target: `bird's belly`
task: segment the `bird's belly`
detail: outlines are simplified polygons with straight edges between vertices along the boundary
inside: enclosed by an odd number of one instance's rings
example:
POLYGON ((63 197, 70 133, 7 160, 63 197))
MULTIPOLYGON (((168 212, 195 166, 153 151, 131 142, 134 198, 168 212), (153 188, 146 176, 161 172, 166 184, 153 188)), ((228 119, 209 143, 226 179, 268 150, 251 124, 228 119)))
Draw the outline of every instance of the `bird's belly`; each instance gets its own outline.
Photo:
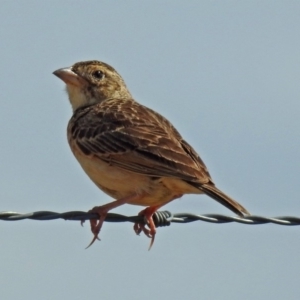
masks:
POLYGON ((180 194, 175 189, 174 191, 165 185, 163 178, 154 178, 125 170, 115 166, 113 166, 95 157, 84 157, 74 153, 76 157, 83 169, 90 178, 103 192, 116 199, 120 199, 131 195, 138 194, 143 195, 138 201, 127 203, 130 204, 144 206, 162 205, 168 202, 176 196, 180 194))

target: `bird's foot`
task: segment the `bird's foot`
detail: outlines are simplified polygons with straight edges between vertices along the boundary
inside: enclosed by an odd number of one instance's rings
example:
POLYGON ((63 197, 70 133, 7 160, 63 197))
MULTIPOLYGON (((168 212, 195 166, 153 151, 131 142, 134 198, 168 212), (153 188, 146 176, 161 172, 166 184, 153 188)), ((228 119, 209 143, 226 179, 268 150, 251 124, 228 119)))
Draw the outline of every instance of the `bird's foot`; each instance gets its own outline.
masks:
POLYGON ((100 218, 99 220, 95 219, 91 219, 90 222, 91 230, 94 236, 92 240, 88 246, 87 245, 86 249, 90 247, 95 241, 96 240, 100 240, 100 238, 98 236, 108 212, 107 208, 102 206, 97 206, 99 207, 95 207, 88 212, 90 213, 94 213, 98 214, 100 218))
POLYGON ((146 222, 147 223, 145 224, 139 223, 135 223, 133 228, 134 228, 135 233, 138 235, 143 231, 146 236, 151 239, 151 240, 148 251, 149 250, 150 250, 154 242, 155 237, 156 233, 156 227, 153 220, 153 215, 157 210, 160 207, 147 207, 147 208, 143 210, 138 214, 145 217, 144 218, 146 222), (147 224, 148 228, 146 228, 146 226, 147 224))

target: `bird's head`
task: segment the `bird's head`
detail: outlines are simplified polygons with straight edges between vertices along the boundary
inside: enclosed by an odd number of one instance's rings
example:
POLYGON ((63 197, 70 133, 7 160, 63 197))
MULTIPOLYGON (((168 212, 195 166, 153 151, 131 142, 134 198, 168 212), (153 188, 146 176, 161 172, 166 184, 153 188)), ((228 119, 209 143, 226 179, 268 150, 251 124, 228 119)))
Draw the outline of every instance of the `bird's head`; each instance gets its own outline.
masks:
POLYGON ((73 110, 74 111, 78 108, 83 106, 96 104, 108 99, 116 98, 117 99, 131 98, 130 92, 128 90, 123 79, 116 71, 116 70, 107 64, 99 61, 87 61, 83 62, 79 62, 68 68, 59 69, 53 72, 54 74, 66 83, 66 87, 73 110))

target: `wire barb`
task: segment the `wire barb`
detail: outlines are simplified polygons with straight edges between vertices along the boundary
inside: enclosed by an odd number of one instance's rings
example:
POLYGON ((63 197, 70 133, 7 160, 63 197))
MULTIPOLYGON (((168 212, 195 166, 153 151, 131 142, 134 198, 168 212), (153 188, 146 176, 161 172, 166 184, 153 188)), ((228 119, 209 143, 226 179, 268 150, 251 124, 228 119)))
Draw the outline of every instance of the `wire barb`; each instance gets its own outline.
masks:
MULTIPOLYGON (((273 224, 291 226, 300 225, 300 217, 287 216, 275 217, 271 218, 253 215, 244 217, 245 218, 234 216, 235 217, 218 214, 209 214, 199 215, 187 213, 181 213, 173 214, 168 211, 158 211, 152 216, 156 227, 168 226, 172 223, 188 223, 197 221, 201 221, 219 224, 230 223, 235 222, 250 225, 273 223, 273 224)), ((10 211, 0 212, 0 220, 7 221, 17 221, 26 219, 43 221, 61 219, 75 221, 83 221, 91 219, 99 219, 99 215, 80 211, 73 211, 60 213, 49 211, 38 211, 24 214, 10 211)), ((118 222, 145 223, 143 216, 129 216, 113 213, 108 213, 105 222, 118 222)))

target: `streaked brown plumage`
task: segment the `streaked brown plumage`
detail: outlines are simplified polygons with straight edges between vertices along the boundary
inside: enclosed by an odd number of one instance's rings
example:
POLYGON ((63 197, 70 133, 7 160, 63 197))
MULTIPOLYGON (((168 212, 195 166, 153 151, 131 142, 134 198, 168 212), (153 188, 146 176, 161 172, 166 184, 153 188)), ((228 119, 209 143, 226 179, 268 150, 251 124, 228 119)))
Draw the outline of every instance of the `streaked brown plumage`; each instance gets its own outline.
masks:
POLYGON ((154 241, 155 227, 152 218, 153 213, 163 205, 185 194, 206 194, 231 210, 241 216, 249 214, 247 210, 234 200, 226 195, 215 186, 205 165, 193 148, 186 142, 168 120, 154 111, 136 102, 132 97, 120 75, 110 65, 97 61, 88 61, 77 63, 69 68, 57 70, 53 73, 66 83, 70 101, 74 112, 68 126, 68 140, 72 151, 86 173, 99 188, 116 200, 108 204, 94 208, 90 211, 97 212, 100 216, 99 222, 91 221, 91 228, 94 235, 91 245, 97 237, 103 222, 108 211, 125 203, 149 207, 141 212, 148 221, 149 230, 140 224, 135 224, 135 231, 139 234, 142 230, 152 239, 150 247, 154 241))

